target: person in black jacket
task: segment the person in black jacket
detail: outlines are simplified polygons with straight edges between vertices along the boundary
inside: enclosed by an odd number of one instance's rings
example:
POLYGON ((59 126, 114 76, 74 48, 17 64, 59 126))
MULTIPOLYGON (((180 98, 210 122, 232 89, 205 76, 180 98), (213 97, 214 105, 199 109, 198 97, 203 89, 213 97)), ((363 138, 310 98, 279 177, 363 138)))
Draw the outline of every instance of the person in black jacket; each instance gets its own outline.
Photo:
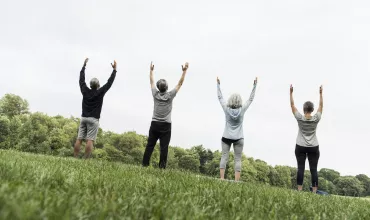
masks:
POLYGON ((109 90, 113 83, 116 75, 116 71, 117 65, 116 61, 112 64, 113 71, 108 81, 101 89, 98 79, 94 78, 90 81, 90 88, 88 88, 85 82, 85 68, 87 63, 89 59, 86 57, 84 64, 80 73, 80 78, 79 82, 82 95, 83 95, 82 108, 82 115, 77 139, 74 148, 74 156, 78 157, 82 140, 86 140, 85 158, 90 158, 93 147, 93 144, 96 138, 98 132, 99 126, 99 121, 102 107, 103 103, 103 99, 107 91, 109 90))

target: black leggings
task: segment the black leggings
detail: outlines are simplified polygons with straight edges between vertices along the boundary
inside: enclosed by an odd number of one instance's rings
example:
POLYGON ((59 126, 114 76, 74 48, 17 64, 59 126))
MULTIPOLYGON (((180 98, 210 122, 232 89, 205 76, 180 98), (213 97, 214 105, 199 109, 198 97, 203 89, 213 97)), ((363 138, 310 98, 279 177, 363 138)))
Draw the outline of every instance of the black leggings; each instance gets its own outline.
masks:
POLYGON ((142 165, 145 166, 149 166, 151 156, 158 139, 160 140, 160 156, 159 167, 164 169, 166 168, 168 151, 168 147, 170 142, 171 136, 171 123, 161 122, 152 121, 151 126, 149 131, 149 135, 147 145, 144 153, 142 165))
POLYGON ((312 181, 312 187, 317 187, 318 185, 318 177, 317 168, 318 162, 320 155, 319 146, 313 147, 304 147, 297 145, 296 146, 295 153, 297 161, 298 168, 297 175, 297 185, 303 185, 304 174, 305 168, 305 162, 307 157, 308 157, 311 175, 312 181))

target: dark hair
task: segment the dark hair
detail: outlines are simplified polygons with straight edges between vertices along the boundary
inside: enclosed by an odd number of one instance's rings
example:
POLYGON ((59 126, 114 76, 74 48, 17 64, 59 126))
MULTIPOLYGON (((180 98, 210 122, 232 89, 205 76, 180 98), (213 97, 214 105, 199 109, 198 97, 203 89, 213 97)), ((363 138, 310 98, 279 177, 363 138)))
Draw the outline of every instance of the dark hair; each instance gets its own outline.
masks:
POLYGON ((161 79, 159 80, 158 80, 156 85, 157 85, 158 90, 163 93, 164 92, 166 92, 168 88, 168 85, 166 81, 167 80, 161 79))
POLYGON ((303 108, 304 113, 312 113, 314 110, 314 104, 312 102, 308 101, 304 103, 303 108))

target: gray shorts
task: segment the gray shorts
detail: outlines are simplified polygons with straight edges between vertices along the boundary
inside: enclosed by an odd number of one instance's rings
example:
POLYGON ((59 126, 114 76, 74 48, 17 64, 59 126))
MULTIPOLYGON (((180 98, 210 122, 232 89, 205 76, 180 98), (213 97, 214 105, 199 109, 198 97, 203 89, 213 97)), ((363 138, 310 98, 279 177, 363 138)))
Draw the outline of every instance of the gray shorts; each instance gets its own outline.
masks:
POLYGON ((95 141, 96 138, 98 133, 99 125, 99 120, 95 118, 91 117, 82 117, 81 120, 79 129, 78 134, 78 138, 76 139, 83 140, 90 140, 95 141))

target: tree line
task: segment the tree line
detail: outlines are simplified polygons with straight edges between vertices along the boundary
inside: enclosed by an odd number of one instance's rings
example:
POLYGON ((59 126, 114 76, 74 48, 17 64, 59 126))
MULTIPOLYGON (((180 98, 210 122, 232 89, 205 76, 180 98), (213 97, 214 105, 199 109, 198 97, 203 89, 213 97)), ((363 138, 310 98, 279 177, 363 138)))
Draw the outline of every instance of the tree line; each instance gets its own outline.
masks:
MULTIPOLYGON (((15 149, 20 151, 64 157, 73 157, 73 145, 77 137, 79 118, 72 117, 68 118, 60 116, 51 116, 38 112, 33 113, 29 112, 29 105, 27 101, 14 94, 5 94, 0 100, 0 149, 15 149)), ((148 136, 138 134, 132 131, 119 134, 99 128, 97 139, 93 153, 93 158, 98 159, 136 165, 141 165, 142 160, 148 136)), ((185 170, 204 175, 218 178, 221 152, 205 149, 201 144, 187 149, 176 146, 169 147, 167 168, 185 170)), ((297 168, 287 166, 270 166, 263 160, 246 157, 243 153, 242 162, 242 170, 241 181, 264 184, 272 186, 295 189, 297 168)), ((370 178, 364 174, 353 176, 341 176, 339 172, 332 169, 322 168, 319 172, 319 189, 332 194, 361 197, 370 196, 370 178)), ((226 173, 226 179, 234 179, 234 156, 231 151, 226 173)), ((157 146, 151 159, 151 165, 157 166, 159 159, 159 146, 157 146)), ((304 189, 309 190, 311 179, 310 172, 305 170, 304 189)))

